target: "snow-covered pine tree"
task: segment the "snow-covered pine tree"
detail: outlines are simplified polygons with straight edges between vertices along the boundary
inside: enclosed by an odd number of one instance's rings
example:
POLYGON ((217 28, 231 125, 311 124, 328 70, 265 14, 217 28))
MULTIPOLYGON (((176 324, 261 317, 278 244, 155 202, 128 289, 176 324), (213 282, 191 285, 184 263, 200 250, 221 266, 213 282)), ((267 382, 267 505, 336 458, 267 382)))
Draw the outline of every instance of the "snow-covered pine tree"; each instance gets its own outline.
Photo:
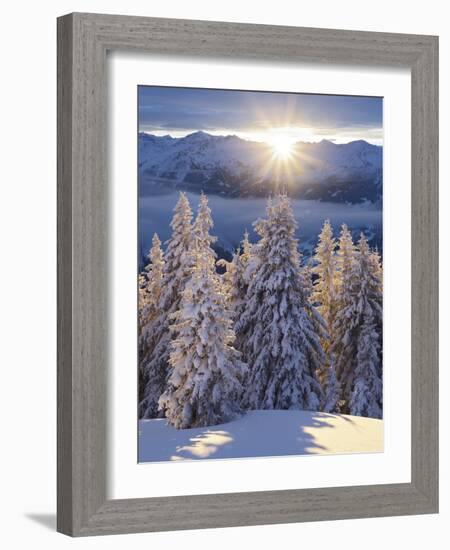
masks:
POLYGON ((356 252, 352 237, 347 225, 343 224, 341 228, 337 253, 337 302, 336 315, 333 327, 334 339, 331 350, 334 356, 336 376, 340 384, 341 394, 340 410, 345 413, 349 413, 349 401, 351 393, 352 370, 356 353, 352 333, 352 318, 347 316, 354 302, 355 256, 356 252))
POLYGON ((145 386, 145 377, 144 358, 147 353, 147 345, 146 341, 142 336, 142 332, 148 321, 144 316, 143 312, 147 311, 147 307, 149 300, 149 296, 147 288, 148 284, 147 273, 145 272, 139 273, 138 282, 138 379, 139 403, 143 399, 145 386))
MULTIPOLYGON (((307 264, 301 267, 299 273, 301 287, 304 291, 305 303, 305 307, 313 323, 314 331, 319 337, 321 342, 325 341, 328 335, 325 320, 314 305, 311 298, 314 291, 312 267, 307 264)), ((319 370, 316 374, 320 377, 321 365, 325 357, 322 345, 321 349, 322 355, 321 361, 318 357, 319 370)), ((301 262, 301 255, 299 252, 300 264, 301 262)))
POLYGON ((157 306, 161 297, 164 265, 164 256, 161 246, 161 242, 156 232, 152 239, 152 246, 148 254, 149 262, 145 269, 145 274, 141 274, 140 279, 139 308, 141 313, 140 320, 140 328, 143 332, 149 321, 153 318, 157 311, 157 306))
POLYGON ((334 341, 334 332, 333 328, 337 309, 337 295, 336 250, 336 242, 333 236, 333 230, 329 220, 326 220, 321 231, 313 260, 314 264, 312 271, 317 276, 310 299, 313 304, 317 305, 317 309, 325 322, 326 334, 321 340, 325 355, 325 361, 321 366, 319 376, 324 392, 324 398, 321 409, 325 412, 339 412, 339 405, 340 389, 336 375, 332 348, 334 341))
POLYGON ((217 264, 225 268, 226 270, 222 277, 223 283, 223 289, 226 294, 231 316, 233 320, 239 319, 245 305, 245 301, 248 285, 248 274, 246 274, 246 269, 250 259, 250 252, 251 246, 248 239, 248 232, 245 231, 243 239, 241 243, 241 247, 237 249, 233 255, 232 260, 229 262, 224 259, 219 260, 217 264))
POLYGON ((268 201, 266 219, 255 222, 255 228, 261 240, 251 248, 254 268, 247 292, 245 309, 236 326, 243 339, 244 358, 249 366, 249 374, 246 380, 245 404, 251 409, 296 409, 319 410, 321 398, 321 388, 316 373, 323 356, 320 340, 308 311, 307 296, 300 274, 300 256, 295 231, 297 226, 288 197, 280 194, 274 201, 268 201))
POLYGON ((242 391, 242 380, 246 366, 240 359, 240 354, 233 346, 234 334, 225 295, 219 275, 215 271, 214 254, 210 246, 214 239, 209 234, 212 223, 206 197, 202 196, 194 229, 195 236, 190 251, 192 259, 190 276, 183 292, 180 310, 173 314, 174 323, 171 328, 175 335, 171 345, 170 362, 172 369, 166 390, 159 400, 160 408, 164 410, 169 422, 178 429, 216 425, 230 420, 240 413, 240 402, 242 391))
POLYGON ((382 327, 382 315, 383 293, 383 273, 381 259, 380 255, 377 249, 370 251, 369 262, 369 269, 373 278, 374 294, 379 305, 379 308, 377 308, 377 314, 375 318, 375 323, 381 335, 382 327))
POLYGON ((241 242, 241 250, 240 259, 243 271, 243 280, 247 286, 251 278, 251 270, 248 269, 251 259, 252 249, 252 245, 249 240, 249 234, 247 230, 245 230, 243 238, 241 242))
POLYGON ((347 278, 342 280, 342 289, 347 288, 343 307, 338 312, 335 325, 336 331, 336 363, 340 369, 337 373, 343 390, 344 406, 344 412, 366 416, 382 417, 382 385, 380 361, 381 335, 376 319, 381 318, 380 291, 379 281, 373 271, 373 262, 366 238, 361 234, 351 266, 347 274, 347 278))
POLYGON ((212 249, 212 245, 217 241, 217 237, 210 235, 209 231, 213 228, 213 221, 211 215, 211 209, 209 208, 207 196, 202 191, 200 198, 196 219, 193 225, 192 238, 190 245, 189 252, 193 257, 190 263, 195 263, 200 254, 203 258, 213 266, 215 265, 216 257, 216 252, 212 249))
POLYGON ((378 418, 382 418, 382 388, 381 365, 381 353, 382 334, 381 330, 382 308, 382 292, 380 284, 379 273, 380 266, 374 253, 370 251, 366 238, 362 233, 358 245, 358 274, 360 283, 358 288, 357 305, 360 327, 358 337, 358 342, 355 371, 355 379, 350 402, 350 414, 378 418))
POLYGON ((376 328, 373 320, 370 314, 364 316, 358 339, 356 362, 353 388, 350 400, 349 408, 352 415, 365 416, 375 418, 382 418, 382 379, 379 374, 380 372, 380 336, 376 328))
POLYGON ((150 263, 145 267, 145 272, 139 275, 139 336, 138 340, 139 364, 139 385, 140 399, 142 399, 146 381, 145 370, 146 361, 150 350, 151 336, 148 332, 148 327, 157 314, 159 301, 161 296, 164 264, 163 252, 161 248, 161 242, 157 234, 155 233, 152 240, 152 246, 148 256, 150 263))
POLYGON ((232 317, 239 316, 239 310, 246 292, 242 292, 242 279, 243 271, 240 251, 239 247, 233 254, 231 261, 220 259, 217 263, 217 265, 225 268, 225 272, 222 276, 223 290, 226 296, 227 301, 232 317))
POLYGON ((190 258, 189 249, 192 238, 192 211, 185 193, 180 193, 179 199, 175 207, 171 223, 172 233, 164 257, 164 263, 162 289, 155 317, 146 327, 145 332, 146 341, 150 350, 143 366, 145 381, 145 386, 142 399, 139 406, 139 413, 141 418, 153 418, 163 415, 158 409, 158 400, 165 389, 168 375, 171 334, 169 330, 170 322, 170 316, 180 308, 181 295, 190 272, 190 258))
POLYGON ((338 307, 340 310, 346 304, 349 299, 353 267, 356 252, 351 233, 346 224, 342 224, 338 243, 338 247, 336 255, 336 267, 337 275, 336 279, 338 307))
POLYGON ((333 231, 329 220, 325 220, 321 233, 320 233, 313 261, 315 265, 312 271, 317 277, 314 286, 313 293, 311 298, 313 302, 317 304, 318 310, 326 322, 328 331, 331 339, 331 328, 334 320, 336 307, 336 257, 335 255, 336 243, 333 237, 333 231))
POLYGON ((380 349, 379 353, 380 357, 379 366, 379 376, 382 380, 383 354, 383 340, 382 336, 383 332, 383 320, 382 316, 383 304, 383 269, 380 255, 377 248, 370 253, 370 269, 374 279, 375 293, 375 298, 379 306, 375 315, 374 323, 377 331, 380 336, 380 349))
POLYGON ((371 268, 374 275, 376 276, 380 283, 381 287, 382 287, 383 276, 382 269, 381 257, 377 247, 375 249, 371 251, 370 258, 371 268))
POLYGON ((139 334, 141 334, 142 330, 145 326, 147 324, 145 319, 143 313, 146 309, 149 302, 148 284, 147 269, 139 274, 138 279, 138 302, 139 330, 139 334))
POLYGON ((338 413, 342 410, 340 409, 341 393, 341 386, 337 377, 335 367, 333 362, 330 362, 324 374, 323 383, 323 398, 321 406, 321 411, 328 413, 338 413))

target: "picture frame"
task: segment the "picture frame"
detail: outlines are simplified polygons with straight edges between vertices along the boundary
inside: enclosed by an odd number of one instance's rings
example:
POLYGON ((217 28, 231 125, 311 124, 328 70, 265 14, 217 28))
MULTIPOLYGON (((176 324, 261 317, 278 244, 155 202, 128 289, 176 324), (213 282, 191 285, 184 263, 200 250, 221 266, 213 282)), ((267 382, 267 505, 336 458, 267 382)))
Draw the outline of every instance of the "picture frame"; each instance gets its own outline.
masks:
POLYGON ((76 536, 268 524, 430 513, 438 513, 438 37, 428 36, 122 16, 75 13, 58 18, 58 428, 57 531, 76 536), (411 482, 394 484, 109 500, 107 496, 108 463, 106 439, 107 406, 108 322, 108 234, 108 192, 106 139, 107 103, 106 54, 114 49, 177 56, 210 57, 274 61, 402 67, 411 69, 412 246, 411 453, 411 482))

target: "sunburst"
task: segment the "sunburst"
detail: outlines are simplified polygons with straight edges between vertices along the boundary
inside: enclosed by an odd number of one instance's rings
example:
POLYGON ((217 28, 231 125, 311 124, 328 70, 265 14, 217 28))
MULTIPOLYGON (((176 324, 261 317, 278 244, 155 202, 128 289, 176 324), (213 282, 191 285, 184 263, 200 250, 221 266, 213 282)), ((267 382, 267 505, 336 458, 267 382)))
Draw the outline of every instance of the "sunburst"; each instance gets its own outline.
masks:
POLYGON ((277 158, 281 160, 287 160, 291 158, 293 154, 293 142, 284 136, 277 135, 272 137, 269 142, 273 152, 273 155, 277 158))

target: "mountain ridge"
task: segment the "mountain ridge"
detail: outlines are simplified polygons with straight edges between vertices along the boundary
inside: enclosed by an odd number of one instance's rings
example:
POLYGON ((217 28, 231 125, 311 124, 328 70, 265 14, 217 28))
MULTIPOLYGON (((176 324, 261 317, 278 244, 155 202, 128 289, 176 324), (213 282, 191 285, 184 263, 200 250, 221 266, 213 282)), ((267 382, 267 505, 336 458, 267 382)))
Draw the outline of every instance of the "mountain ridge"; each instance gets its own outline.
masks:
MULTIPOLYGON (((148 137, 158 139, 183 140, 196 136, 215 139, 226 139, 233 138, 250 143, 257 144, 262 143, 271 146, 265 142, 264 142, 242 138, 234 134, 219 135, 210 133, 203 130, 198 130, 181 137, 175 137, 170 135, 170 133, 159 136, 150 132, 142 131, 138 132, 139 137, 148 137)), ((373 144, 363 139, 357 139, 342 143, 338 143, 326 138, 324 138, 319 141, 314 142, 312 141, 304 141, 300 140, 293 143, 293 145, 312 145, 324 143, 328 143, 335 146, 345 146, 345 145, 361 143, 373 147, 382 148, 382 145, 373 144)))
POLYGON ((168 135, 160 136, 141 131, 138 136, 139 148, 139 177, 141 194, 145 195, 165 193, 174 189, 213 194, 231 198, 240 197, 259 197, 271 195, 281 182, 293 197, 306 199, 357 204, 365 202, 380 203, 382 198, 382 146, 371 144, 364 140, 356 140, 346 143, 337 143, 324 139, 319 142, 297 142, 292 145, 292 158, 284 163, 276 158, 272 147, 268 143, 246 140, 235 135, 214 135, 200 130, 179 138, 168 135))

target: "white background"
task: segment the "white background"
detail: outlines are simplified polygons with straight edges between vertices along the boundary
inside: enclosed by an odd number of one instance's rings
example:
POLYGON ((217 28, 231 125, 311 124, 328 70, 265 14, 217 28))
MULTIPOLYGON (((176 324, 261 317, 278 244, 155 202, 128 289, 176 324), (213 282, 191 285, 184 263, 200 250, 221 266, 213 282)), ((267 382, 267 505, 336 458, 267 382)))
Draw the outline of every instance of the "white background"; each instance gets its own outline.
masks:
POLYGON ((410 248, 402 244, 410 239, 410 129, 411 117, 410 90, 411 82, 410 71, 353 67, 331 67, 304 65, 257 64, 242 61, 239 65, 227 60, 171 60, 120 52, 111 55, 108 62, 109 114, 109 161, 112 212, 111 231, 113 235, 110 247, 112 258, 109 270, 113 277, 109 299, 112 313, 108 411, 110 441, 108 455, 111 459, 109 491, 110 498, 127 498, 317 487, 410 482, 410 278, 403 268, 411 262, 410 248), (275 81, 279 90, 383 96, 384 142, 383 146, 384 176, 384 338, 383 342, 384 382, 385 452, 329 456, 298 456, 250 459, 212 460, 197 462, 136 464, 136 372, 129 366, 136 365, 136 286, 137 214, 136 210, 137 178, 130 178, 136 171, 136 155, 137 145, 136 124, 137 103, 136 82, 137 83, 268 90, 275 81), (398 212, 404 209, 402 231, 397 230, 398 212))
MULTIPOLYGON (((433 516, 390 518, 170 533, 149 534, 72 540, 54 533, 55 495, 55 384, 56 299, 55 295, 56 177, 56 39, 55 16, 72 11, 90 11, 114 13, 381 31, 440 34, 441 129, 441 212, 448 212, 450 173, 448 163, 450 141, 448 136, 450 84, 450 31, 444 2, 438 0, 403 2, 380 0, 369 5, 358 0, 325 1, 304 3, 282 0, 272 3, 236 0, 226 2, 167 0, 158 3, 129 0, 102 2, 97 0, 29 2, 6 3, 2 10, 1 57, 2 80, 0 91, 1 186, 0 223, 2 268, 0 272, 1 358, 0 406, 1 410, 1 490, 2 544, 7 548, 40 547, 47 548, 141 548, 148 545, 155 549, 214 547, 219 548, 274 548, 284 544, 293 547, 367 549, 390 548, 400 539, 404 548, 445 547, 448 542, 448 525, 450 518, 449 463, 450 444, 448 403, 441 399, 441 515, 433 516)), ((442 215, 441 239, 446 249, 441 261, 441 281, 449 280, 448 240, 449 216, 442 215)), ((448 320, 444 314, 449 305, 448 285, 442 285, 442 336, 449 334, 448 320)), ((441 394, 446 396, 450 381, 447 356, 441 355, 441 394)))

